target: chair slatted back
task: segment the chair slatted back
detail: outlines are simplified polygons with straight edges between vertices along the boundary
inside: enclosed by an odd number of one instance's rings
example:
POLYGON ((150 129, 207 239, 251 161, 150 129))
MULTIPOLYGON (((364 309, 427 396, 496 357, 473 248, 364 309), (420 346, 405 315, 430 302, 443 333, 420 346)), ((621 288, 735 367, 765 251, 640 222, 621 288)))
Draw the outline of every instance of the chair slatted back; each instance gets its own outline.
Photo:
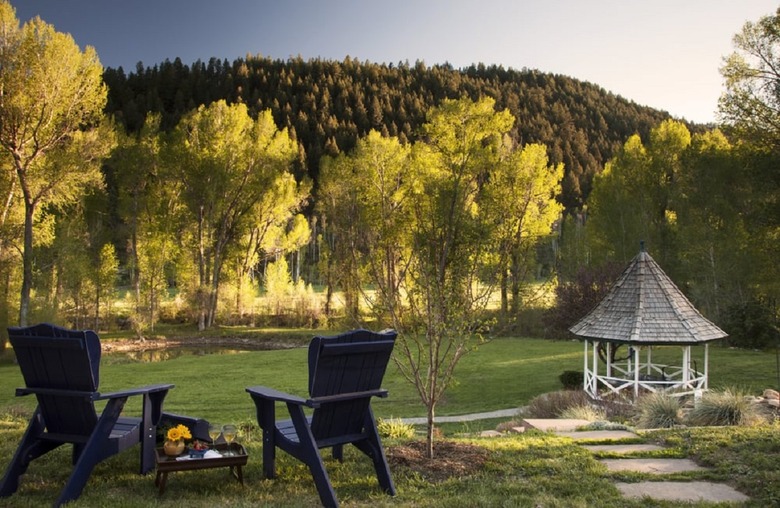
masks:
POLYGON ((36 394, 47 430, 51 433, 89 436, 98 419, 93 402, 84 394, 96 392, 98 388, 99 366, 101 352, 99 338, 94 332, 69 330, 47 324, 42 324, 24 328, 9 327, 9 337, 27 388, 46 388, 74 392, 72 396, 65 393, 53 395, 36 394))
MULTIPOLYGON (((364 329, 334 337, 315 337, 310 346, 309 352, 310 370, 310 394, 312 398, 376 390, 380 388, 393 349, 396 332, 374 333, 364 329)), ((367 396, 359 398, 323 404, 313 412, 311 426, 312 432, 317 440, 331 439, 358 434, 362 432, 371 397, 367 396)))

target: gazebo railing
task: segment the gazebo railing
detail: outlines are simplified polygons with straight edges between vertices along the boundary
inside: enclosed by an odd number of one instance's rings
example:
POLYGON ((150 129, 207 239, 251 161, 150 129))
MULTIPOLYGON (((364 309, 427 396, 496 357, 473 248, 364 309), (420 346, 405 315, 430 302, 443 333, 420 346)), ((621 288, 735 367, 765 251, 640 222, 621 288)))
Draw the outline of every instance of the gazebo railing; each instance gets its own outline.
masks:
POLYGON ((601 398, 602 394, 622 394, 628 390, 635 400, 642 392, 661 392, 676 396, 700 393, 708 389, 708 345, 704 344, 703 373, 697 369, 698 362, 692 357, 690 344, 682 346, 683 356, 681 364, 671 365, 652 363, 652 347, 631 346, 629 357, 616 361, 610 361, 611 344, 607 342, 607 360, 599 363, 598 342, 593 343, 591 348, 586 340, 584 360, 584 388, 592 398, 601 398), (644 350, 644 355, 640 354, 644 350))
POLYGON ((663 392, 676 397, 693 394, 700 390, 704 390, 706 378, 701 375, 692 378, 687 381, 679 380, 670 380, 664 381, 640 376, 639 382, 635 382, 635 378, 608 376, 593 375, 590 380, 586 379, 586 384, 589 387, 588 392, 601 398, 601 392, 600 387, 612 394, 619 394, 626 389, 633 390, 635 385, 640 390, 645 390, 649 392, 663 392))

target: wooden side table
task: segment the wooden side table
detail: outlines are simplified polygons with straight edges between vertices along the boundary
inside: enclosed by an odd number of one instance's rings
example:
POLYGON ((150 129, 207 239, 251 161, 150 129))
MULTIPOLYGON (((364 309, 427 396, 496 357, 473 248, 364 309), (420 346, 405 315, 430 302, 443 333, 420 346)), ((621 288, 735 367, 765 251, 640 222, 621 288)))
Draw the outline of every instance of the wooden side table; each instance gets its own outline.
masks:
MULTIPOLYGON (((240 443, 230 443, 229 449, 236 455, 210 458, 189 458, 185 460, 177 460, 177 457, 170 457, 166 455, 161 447, 156 449, 156 466, 157 470, 155 484, 159 489, 159 494, 162 495, 165 489, 168 473, 172 472, 224 467, 229 467, 231 475, 243 485, 243 479, 242 466, 246 465, 248 458, 246 450, 240 443)), ((222 453, 228 450, 228 444, 217 444, 211 448, 222 453)), ((183 455, 187 454, 186 450, 183 455)))

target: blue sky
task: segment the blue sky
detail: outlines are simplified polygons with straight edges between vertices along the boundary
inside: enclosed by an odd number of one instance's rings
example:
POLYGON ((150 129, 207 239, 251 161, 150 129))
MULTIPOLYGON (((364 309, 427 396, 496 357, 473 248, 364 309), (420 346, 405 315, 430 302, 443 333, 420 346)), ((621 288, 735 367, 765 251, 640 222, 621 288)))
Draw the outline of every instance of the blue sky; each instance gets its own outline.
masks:
POLYGON ((637 103, 668 111, 673 116, 699 122, 713 121, 723 86, 719 70, 723 57, 733 51, 732 38, 745 23, 773 13, 780 6, 773 0, 396 0, 392 2, 368 0, 10 0, 22 24, 37 14, 61 32, 69 32, 80 46, 94 45, 103 65, 132 71, 140 60, 147 67, 179 56, 185 64, 214 57, 231 60, 251 54, 283 59, 294 57, 343 60, 346 55, 362 61, 389 63, 424 61, 427 65, 448 62, 457 68, 480 62, 518 69, 531 68, 592 82, 637 103))

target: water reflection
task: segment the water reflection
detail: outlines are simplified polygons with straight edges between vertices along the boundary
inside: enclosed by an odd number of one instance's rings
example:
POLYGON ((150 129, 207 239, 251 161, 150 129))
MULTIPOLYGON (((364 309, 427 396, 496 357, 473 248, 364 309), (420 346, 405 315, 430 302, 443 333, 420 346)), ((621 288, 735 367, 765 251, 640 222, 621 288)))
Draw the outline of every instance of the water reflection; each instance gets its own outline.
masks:
MULTIPOLYGON (((160 348, 132 351, 121 351, 103 352, 101 361, 112 364, 135 363, 150 363, 166 361, 183 356, 227 355, 241 354, 249 352, 249 350, 229 349, 217 347, 186 347, 179 346, 170 348, 160 348)), ((0 365, 7 365, 16 364, 16 359, 12 348, 8 348, 0 353, 0 365)))
POLYGON ((134 351, 104 353, 103 359, 111 363, 150 363, 166 361, 183 356, 227 355, 247 353, 247 350, 225 349, 217 347, 177 347, 173 348, 164 348, 134 351))

